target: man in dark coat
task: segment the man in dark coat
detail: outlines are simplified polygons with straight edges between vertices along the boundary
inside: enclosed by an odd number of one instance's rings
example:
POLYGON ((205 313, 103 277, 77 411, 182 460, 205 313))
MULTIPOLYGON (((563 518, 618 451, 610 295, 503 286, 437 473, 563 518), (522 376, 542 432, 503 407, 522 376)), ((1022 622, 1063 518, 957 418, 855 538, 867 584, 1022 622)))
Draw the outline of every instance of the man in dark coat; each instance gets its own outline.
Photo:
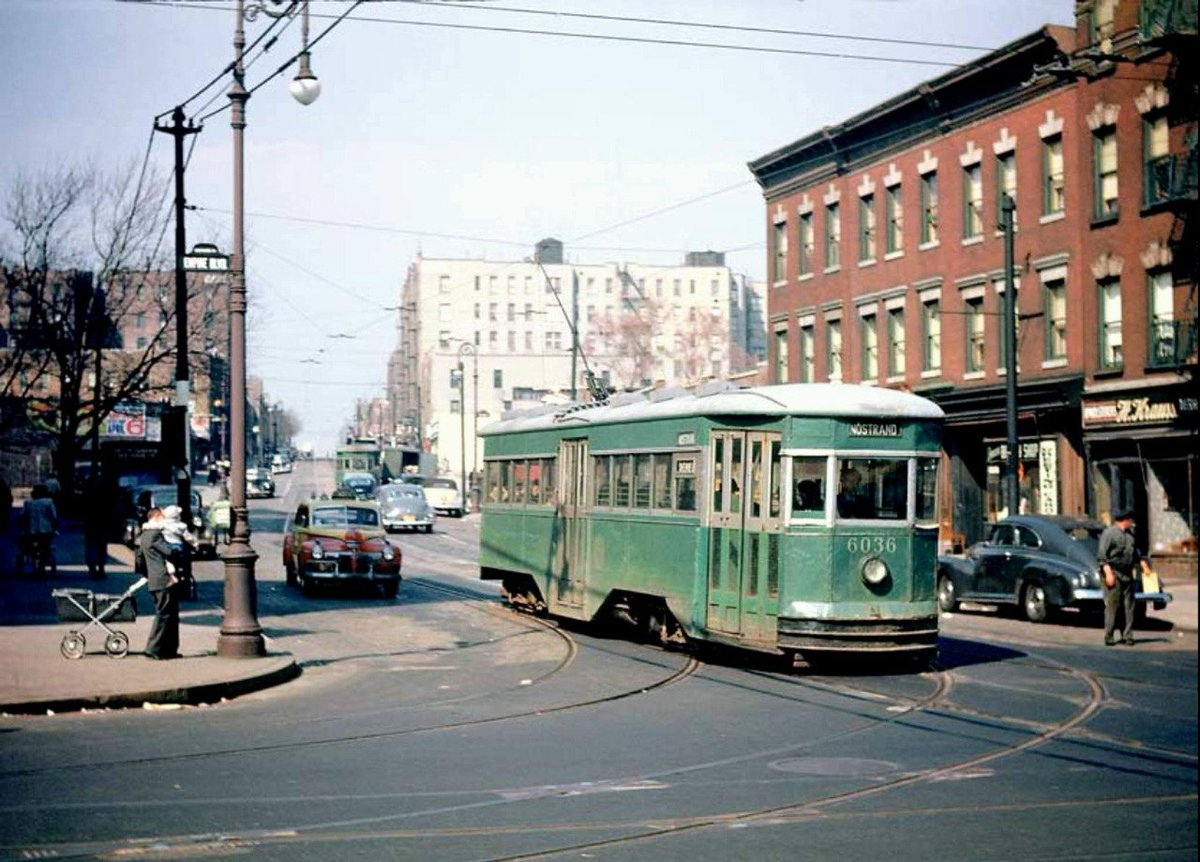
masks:
POLYGON ((1123 611, 1124 625, 1120 642, 1125 645, 1134 645, 1133 631, 1135 604, 1136 568, 1139 563, 1143 571, 1149 571, 1149 564, 1136 548, 1133 534, 1134 516, 1131 511, 1120 511, 1115 515, 1113 523, 1103 531, 1099 543, 1098 560, 1104 581, 1104 630, 1105 644, 1111 646, 1116 643, 1116 624, 1118 613, 1123 611))
POLYGON ((179 598, 175 589, 177 579, 168 570, 167 562, 175 551, 163 534, 162 528, 164 520, 162 510, 154 507, 148 513, 148 519, 139 538, 138 551, 144 564, 148 586, 155 605, 156 616, 144 652, 148 658, 159 660, 171 659, 179 657, 179 598))

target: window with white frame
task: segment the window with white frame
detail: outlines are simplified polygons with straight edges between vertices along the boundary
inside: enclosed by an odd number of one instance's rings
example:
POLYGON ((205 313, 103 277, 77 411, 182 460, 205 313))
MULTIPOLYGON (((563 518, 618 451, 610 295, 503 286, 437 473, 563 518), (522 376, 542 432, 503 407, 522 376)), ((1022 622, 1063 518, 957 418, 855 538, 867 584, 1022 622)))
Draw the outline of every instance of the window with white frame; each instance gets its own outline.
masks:
POLYGON ((1169 152, 1169 128, 1166 116, 1162 114, 1143 120, 1143 151, 1144 155, 1143 202, 1147 207, 1169 200, 1171 192, 1172 169, 1174 161, 1169 152))
POLYGON ((998 154, 996 161, 996 216, 998 230, 1003 224, 1003 203, 1006 196, 1012 200, 1014 206, 1013 215, 1013 225, 1015 230, 1017 222, 1017 177, 1015 151, 1011 150, 998 154))
POLYGON ((841 381, 843 377, 843 347, 841 319, 832 319, 827 321, 826 328, 827 366, 828 380, 833 381, 841 381))
POLYGON ((921 235, 921 245, 932 244, 938 242, 938 178, 937 171, 921 175, 920 181, 920 202, 922 214, 921 235))
POLYGON ((904 376, 906 369, 905 324, 905 318, 903 305, 887 310, 889 343, 888 348, 888 367, 887 372, 890 377, 904 376))
POLYGON ((886 188, 886 254, 897 254, 903 250, 903 219, 902 188, 900 183, 886 188))
POLYGON ((1044 306, 1043 311, 1046 327, 1045 359, 1049 361, 1065 359, 1067 354, 1067 303, 1065 275, 1046 280, 1043 287, 1044 306))
POLYGON ((788 334, 786 329, 775 330, 775 366, 774 383, 785 383, 788 379, 788 334))
POLYGON ((966 359, 966 371, 971 374, 984 371, 986 335, 986 318, 984 314, 984 297, 982 295, 965 299, 966 359))
POLYGON ((825 269, 832 269, 840 266, 840 242, 841 234, 839 204, 835 202, 827 205, 825 212, 825 269))
POLYGON ((814 327, 812 323, 807 323, 799 327, 799 382, 814 382, 815 355, 815 338, 814 327))
POLYGON ((976 163, 963 168, 963 239, 971 239, 982 236, 983 228, 983 202, 982 173, 980 164, 976 163))
POLYGON ((1105 369, 1113 369, 1123 367, 1122 326, 1122 302, 1120 281, 1116 279, 1098 283, 1099 299, 1099 331, 1100 366, 1105 369))
POLYGON ((772 281, 778 283, 786 280, 787 251, 787 221, 776 223, 773 227, 772 252, 772 281))
POLYGON ((860 315, 860 331, 862 354, 862 373, 861 378, 864 382, 877 380, 879 372, 878 339, 876 315, 872 313, 860 315))
POLYGON ((1054 215, 1065 211, 1065 189, 1063 151, 1063 140, 1060 133, 1043 139, 1042 150, 1042 173, 1043 215, 1054 215))
POLYGON ((932 372, 939 371, 941 367, 941 329, 940 298, 931 298, 922 302, 923 371, 932 372))
POLYGON ((859 215, 859 262, 869 262, 874 260, 876 256, 876 219, 874 194, 869 194, 860 198, 859 215))
POLYGON ((1115 128, 1110 126, 1100 130, 1094 136, 1094 182, 1095 204, 1094 215, 1096 219, 1110 218, 1118 215, 1118 175, 1117 140, 1115 128))
POLYGON ((798 275, 806 275, 812 272, 812 261, 814 250, 813 215, 811 211, 799 215, 798 275))
POLYGON ((1149 355, 1154 366, 1167 366, 1176 364, 1176 329, 1174 317, 1174 294, 1172 274, 1169 270, 1159 270, 1149 274, 1148 281, 1150 327, 1149 336, 1149 355))

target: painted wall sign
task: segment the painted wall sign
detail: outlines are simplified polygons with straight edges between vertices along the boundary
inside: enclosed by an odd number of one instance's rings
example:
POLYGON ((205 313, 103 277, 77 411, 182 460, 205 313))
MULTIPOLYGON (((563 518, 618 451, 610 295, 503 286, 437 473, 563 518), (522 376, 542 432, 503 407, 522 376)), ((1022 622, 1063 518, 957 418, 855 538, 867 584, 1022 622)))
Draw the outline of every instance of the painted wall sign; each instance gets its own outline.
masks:
POLYGON ((1177 420, 1180 416, 1196 413, 1200 406, 1200 400, 1192 397, 1158 398, 1143 396, 1085 403, 1083 407, 1083 425, 1090 426, 1111 424, 1126 425, 1168 423, 1177 420))

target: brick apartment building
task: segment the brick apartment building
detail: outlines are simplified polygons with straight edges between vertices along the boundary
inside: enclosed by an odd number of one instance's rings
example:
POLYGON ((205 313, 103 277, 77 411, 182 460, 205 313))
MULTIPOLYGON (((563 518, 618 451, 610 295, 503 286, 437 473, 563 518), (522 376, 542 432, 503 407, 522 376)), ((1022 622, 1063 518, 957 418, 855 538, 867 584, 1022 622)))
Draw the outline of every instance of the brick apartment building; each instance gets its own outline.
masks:
POLYGON ((942 522, 944 540, 976 541, 987 522, 1003 515, 1007 464, 1005 366, 1001 325, 1005 279, 1001 202, 1005 193, 1014 199, 1021 509, 1032 512, 1108 516, 1129 505, 1139 512, 1139 539, 1167 569, 1195 570, 1198 513, 1196 347, 1197 289, 1196 0, 1080 0, 1074 29, 1051 25, 857 115, 758 158, 749 165, 764 191, 768 240, 768 363, 775 382, 840 380, 909 389, 937 401, 947 413, 942 522))

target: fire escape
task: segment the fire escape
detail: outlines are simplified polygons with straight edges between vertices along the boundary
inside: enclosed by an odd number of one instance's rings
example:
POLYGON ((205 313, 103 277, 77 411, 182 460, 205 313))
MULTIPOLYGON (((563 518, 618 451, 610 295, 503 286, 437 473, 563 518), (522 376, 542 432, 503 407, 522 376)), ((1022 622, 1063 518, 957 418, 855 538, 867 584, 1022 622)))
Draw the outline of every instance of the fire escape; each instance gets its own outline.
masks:
POLYGON ((1174 217, 1168 242, 1172 255, 1174 281, 1189 284, 1189 294, 1182 318, 1157 324, 1152 361, 1161 367, 1194 367, 1197 363, 1197 324, 1200 307, 1196 285, 1200 277, 1200 213, 1198 207, 1197 117, 1200 112, 1200 79, 1197 74, 1197 19, 1200 0, 1141 0, 1139 35, 1143 48, 1160 49, 1169 57, 1170 67, 1165 83, 1169 93, 1168 124, 1171 129, 1185 128, 1183 151, 1170 153, 1148 163, 1146 167, 1146 204, 1169 207, 1174 217))

